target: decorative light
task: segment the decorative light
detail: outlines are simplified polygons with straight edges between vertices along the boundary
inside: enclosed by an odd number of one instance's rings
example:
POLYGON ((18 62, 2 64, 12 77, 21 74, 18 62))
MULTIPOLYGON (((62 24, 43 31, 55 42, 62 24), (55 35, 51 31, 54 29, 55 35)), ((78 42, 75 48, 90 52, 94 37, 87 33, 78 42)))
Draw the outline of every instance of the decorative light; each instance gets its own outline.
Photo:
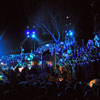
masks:
POLYGON ((35 38, 35 34, 32 34, 32 38, 35 38))
POLYGON ((47 48, 49 45, 50 44, 46 44, 47 48))
POLYGON ((1 61, 1 65, 4 65, 3 61, 2 63, 1 61))
POLYGON ((69 19, 69 16, 66 16, 67 19, 69 19))
POLYGON ((29 32, 28 30, 27 35, 31 33, 29 32))
POLYGON ((66 35, 68 36, 70 34, 67 33, 66 35))
POLYGON ((71 29, 69 32, 70 37, 71 36, 73 36, 73 31, 71 29))
POLYGON ((25 68, 23 67, 21 67, 20 69, 19 67, 19 72, 23 72, 21 71, 25 68))
POLYGON ((31 36, 27 35, 27 39, 28 38, 31 36))
POLYGON ((35 31, 34 31, 31 33, 35 34, 35 31))
POLYGON ((35 30, 34 32, 33 30, 32 35, 31 37, 33 38, 37 37, 35 35, 35 30))

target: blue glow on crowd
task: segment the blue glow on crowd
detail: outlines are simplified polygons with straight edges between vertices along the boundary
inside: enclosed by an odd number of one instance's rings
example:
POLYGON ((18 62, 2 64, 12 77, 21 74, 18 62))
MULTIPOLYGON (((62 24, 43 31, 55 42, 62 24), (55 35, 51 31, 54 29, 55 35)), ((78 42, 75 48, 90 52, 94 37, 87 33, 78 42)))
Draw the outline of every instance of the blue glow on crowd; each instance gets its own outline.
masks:
POLYGON ((14 54, 7 56, 1 56, 0 59, 0 66, 3 68, 8 68, 8 69, 12 67, 14 68, 15 67, 18 65, 22 64, 22 66, 29 65, 29 67, 30 67, 34 66, 32 64, 35 57, 37 57, 39 61, 42 61, 41 54, 42 56, 42 53, 48 50, 50 51, 51 56, 53 56, 55 51, 55 53, 57 58, 56 63, 57 64, 65 66, 66 65, 72 65, 72 66, 76 64, 74 63, 83 64, 95 61, 95 59, 93 58, 100 59, 100 38, 96 35, 94 38, 94 40, 88 40, 88 41, 87 45, 83 47, 75 48, 75 39, 72 39, 72 41, 67 40, 57 43, 52 44, 52 43, 47 44, 36 49, 38 50, 34 51, 38 54, 36 55, 33 53, 25 53, 13 55, 14 54))

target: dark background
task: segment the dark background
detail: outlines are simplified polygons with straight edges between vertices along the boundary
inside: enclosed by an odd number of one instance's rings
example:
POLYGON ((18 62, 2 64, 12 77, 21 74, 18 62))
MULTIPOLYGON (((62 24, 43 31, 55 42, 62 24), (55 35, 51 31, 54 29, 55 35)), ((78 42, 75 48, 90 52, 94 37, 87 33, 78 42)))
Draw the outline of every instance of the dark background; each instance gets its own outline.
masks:
MULTIPOLYGON (((19 53, 20 49, 20 45, 26 37, 25 32, 27 25, 32 26, 32 25, 38 15, 39 16, 41 16, 41 14, 39 15, 41 9, 52 10, 56 8, 60 11, 60 14, 64 13, 66 18, 67 14, 70 15, 72 20, 74 19, 75 25, 75 29, 76 33, 74 34, 78 34, 77 40, 80 42, 82 38, 83 39, 87 42, 87 40, 93 38, 93 34, 92 36, 93 30, 93 19, 94 13, 92 8, 91 10, 91 5, 90 7, 91 1, 89 0, 4 0, 0 1, 0 54, 4 54, 19 53)), ((35 40, 29 39, 24 43, 23 47, 25 48, 25 52, 30 52, 31 48, 32 48, 33 42, 35 40)), ((45 41, 49 39, 49 36, 43 36, 38 33, 37 32, 37 36, 39 36, 39 39, 43 41, 45 41)), ((37 45, 38 47, 38 43, 36 43, 37 45)))

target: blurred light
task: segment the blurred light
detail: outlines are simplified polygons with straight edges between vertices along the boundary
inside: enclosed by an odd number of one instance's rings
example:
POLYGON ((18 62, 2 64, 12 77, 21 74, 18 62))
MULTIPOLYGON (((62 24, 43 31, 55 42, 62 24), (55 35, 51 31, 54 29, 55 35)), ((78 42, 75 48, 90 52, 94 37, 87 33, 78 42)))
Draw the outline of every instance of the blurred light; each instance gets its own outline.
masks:
POLYGON ((70 34, 67 33, 66 35, 68 36, 70 34))
POLYGON ((31 64, 27 64, 29 68, 31 65, 31 64))
POLYGON ((47 62, 49 66, 52 66, 52 61, 49 61, 47 62))
POLYGON ((0 75, 0 80, 4 81, 3 80, 3 75, 0 75))
POLYGON ((2 63, 1 61, 1 65, 4 65, 3 61, 2 63))
POLYGON ((35 31, 34 31, 31 33, 35 34, 35 31))
POLYGON ((67 36, 69 35, 67 30, 66 32, 65 30, 65 32, 67 36))
POLYGON ((17 68, 15 67, 12 69, 15 70, 17 68))
POLYGON ((99 37, 96 35, 95 34, 94 41, 99 41, 99 37))
POLYGON ((32 34, 32 38, 35 38, 35 34, 32 34))
POLYGON ((28 38, 31 36, 27 35, 27 39, 28 38))
POLYGON ((73 36, 73 31, 71 29, 69 32, 70 37, 71 36, 73 36))
POLYGON ((28 35, 29 34, 29 30, 26 34, 28 35))
POLYGON ((40 65, 38 66, 42 65, 42 61, 39 61, 38 65, 40 65))
POLYGON ((62 74, 63 71, 63 67, 61 66, 60 65, 59 69, 62 74))
POLYGON ((30 53, 30 58, 33 59, 33 55, 31 54, 30 53))
POLYGON ((30 61, 31 60, 28 56, 27 60, 30 61))
POLYGON ((35 62, 32 62, 33 67, 35 64, 35 62))
POLYGON ((95 79, 91 81, 90 80, 89 86, 92 87, 94 83, 95 85, 96 81, 95 79))
POLYGON ((26 30, 25 33, 27 35, 31 34, 30 33, 29 30, 26 30))
POLYGON ((100 58, 100 53, 98 53, 98 54, 100 58))
POLYGON ((69 16, 66 16, 67 19, 69 19, 69 16))
POLYGON ((25 68, 23 67, 21 67, 20 69, 19 67, 19 72, 23 72, 21 71, 25 68))
POLYGON ((60 82, 64 80, 63 79, 61 76, 59 79, 60 82))
POLYGON ((26 27, 29 28, 29 26, 26 27))
POLYGON ((64 42, 61 42, 61 44, 64 44, 64 42))
POLYGON ((36 26, 33 26, 34 29, 36 26))
POLYGON ((1 75, 0 74, 0 78, 3 78, 5 76, 1 75))
POLYGON ((25 49, 22 49, 22 53, 24 50, 25 49))
POLYGON ((1 41, 5 33, 3 32, 0 36, 0 39, 1 41))
POLYGON ((50 44, 46 44, 47 48, 49 45, 50 44))
POLYGON ((35 35, 35 31, 33 31, 32 34, 32 38, 33 38, 37 37, 35 35))
POLYGON ((67 50, 67 53, 70 54, 71 52, 71 50, 67 50))
POLYGON ((31 67, 27 67, 29 68, 30 71, 31 69, 31 67))

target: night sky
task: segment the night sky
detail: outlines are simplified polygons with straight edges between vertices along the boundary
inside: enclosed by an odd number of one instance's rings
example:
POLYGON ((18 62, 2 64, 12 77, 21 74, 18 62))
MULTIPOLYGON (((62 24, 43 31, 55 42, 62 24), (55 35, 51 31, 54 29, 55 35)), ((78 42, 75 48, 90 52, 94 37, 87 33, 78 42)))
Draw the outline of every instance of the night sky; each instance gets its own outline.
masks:
MULTIPOLYGON (((90 6, 90 1, 88 0, 4 0, 0 1, 0 54, 4 54, 19 53, 20 47, 20 45, 26 37, 25 32, 25 30, 28 24, 31 28, 34 22, 36 22, 36 18, 40 16, 41 16, 41 12, 46 13, 46 11, 51 11, 56 12, 57 9, 60 13, 61 14, 65 15, 65 18, 68 14, 71 18, 71 19, 75 25, 75 30, 78 34, 77 40, 80 41, 83 37, 87 42, 87 39, 89 39, 93 37, 92 35, 93 31, 93 16, 90 6)), ((32 41, 34 40, 28 40, 24 43, 23 47, 25 48, 25 52, 29 52, 31 48, 33 42, 32 41)), ((41 35, 38 33, 37 33, 38 35, 40 40, 45 41, 45 39, 47 36, 46 37, 41 35)))

